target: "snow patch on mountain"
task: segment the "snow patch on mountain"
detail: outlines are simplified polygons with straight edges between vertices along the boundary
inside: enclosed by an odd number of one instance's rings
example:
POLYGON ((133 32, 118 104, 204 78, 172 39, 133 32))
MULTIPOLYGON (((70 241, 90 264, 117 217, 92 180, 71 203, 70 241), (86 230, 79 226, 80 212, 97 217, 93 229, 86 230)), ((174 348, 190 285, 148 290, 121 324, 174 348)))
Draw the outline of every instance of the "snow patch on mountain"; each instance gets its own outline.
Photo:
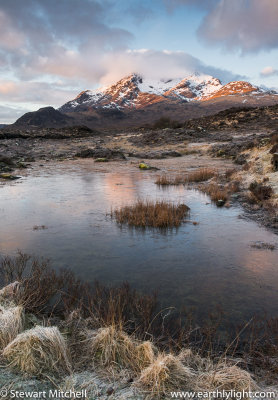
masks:
POLYGON ((91 107, 96 109, 101 108, 119 109, 134 108, 141 108, 156 103, 168 101, 188 102, 197 101, 205 101, 217 97, 228 96, 236 94, 250 94, 254 93, 258 94, 266 91, 247 82, 241 81, 231 82, 223 86, 219 79, 212 76, 197 73, 181 79, 147 79, 137 74, 133 74, 120 80, 115 84, 93 90, 87 90, 80 93, 74 100, 70 101, 61 107, 60 111, 64 112, 79 111, 85 110, 91 107))

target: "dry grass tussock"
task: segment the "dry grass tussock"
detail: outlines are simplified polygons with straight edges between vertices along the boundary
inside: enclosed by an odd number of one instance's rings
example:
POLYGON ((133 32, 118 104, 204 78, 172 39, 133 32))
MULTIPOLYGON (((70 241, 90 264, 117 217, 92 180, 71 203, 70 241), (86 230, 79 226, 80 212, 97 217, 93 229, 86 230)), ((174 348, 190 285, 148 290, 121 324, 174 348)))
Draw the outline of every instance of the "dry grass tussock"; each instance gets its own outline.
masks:
POLYGON ((178 356, 178 357, 184 365, 193 369, 195 373, 196 378, 194 382, 193 390, 200 391, 233 390, 236 392, 250 391, 259 389, 249 372, 242 369, 235 365, 228 364, 226 358, 214 364, 210 358, 203 358, 198 355, 193 353, 190 349, 183 349, 178 356))
POLYGON ((187 185, 185 184, 196 182, 196 183, 203 182, 207 181, 217 175, 217 173, 214 169, 210 168, 200 168, 195 170, 184 175, 179 175, 174 178, 170 178, 165 175, 158 176, 158 177, 155 183, 158 185, 162 186, 173 185, 187 185))
POLYGON ((7 305, 1 304, 0 307, 0 349, 2 349, 8 345, 23 329, 24 317, 23 308, 19 306, 16 307, 11 305, 7 305))
POLYGON ((203 182, 208 180, 212 178, 216 175, 216 171, 214 169, 210 168, 200 168, 188 174, 187 179, 188 182, 203 182))
POLYGON ((52 375, 71 372, 71 365, 69 359, 69 355, 65 341, 57 327, 48 327, 36 326, 35 328, 25 331, 17 336, 4 350, 3 353, 4 358, 9 362, 10 367, 14 368, 20 372, 38 376, 47 373, 52 375))
POLYGON ((213 367, 212 359, 208 358, 204 358, 199 355, 200 354, 193 353, 193 351, 189 348, 185 348, 180 351, 180 352, 177 357, 181 361, 183 365, 190 368, 198 374, 198 373, 202 372, 211 371, 213 367))
POLYGON ((258 389, 258 387, 248 372, 240 368, 235 365, 229 366, 225 364, 218 365, 209 372, 204 373, 200 373, 196 381, 196 389, 202 391, 227 390, 234 390, 235 392, 252 391, 258 389))
POLYGON ((213 202, 216 202, 221 201, 225 202, 227 201, 229 197, 229 193, 227 189, 218 185, 217 183, 211 183, 204 188, 203 187, 203 191, 208 194, 213 202))
POLYGON ((142 371, 135 383, 135 385, 148 392, 152 398, 159 398, 160 396, 168 394, 172 390, 177 390, 181 387, 183 391, 188 390, 192 390, 193 382, 195 379, 195 373, 189 368, 183 365, 178 358, 170 354, 167 355, 163 354, 159 354, 152 364, 142 371))
POLYGON ((183 349, 178 356, 159 354, 152 364, 141 372, 135 383, 135 385, 148 392, 151 398, 160 398, 172 391, 180 388, 184 391, 201 391, 232 390, 239 392, 257 390, 258 386, 247 371, 243 370, 235 365, 229 365, 224 361, 214 364, 210 358, 203 358, 198 355, 193 353, 190 349, 183 349))
POLYGON ((184 204, 180 204, 176 205, 166 201, 145 201, 139 200, 134 205, 122 207, 111 211, 111 216, 115 218, 118 223, 123 224, 127 224, 131 226, 146 228, 144 227, 167 228, 176 227, 180 226, 184 219, 189 214, 189 207, 184 204))
POLYGON ((93 359, 96 365, 103 367, 111 367, 116 370, 120 370, 122 368, 127 368, 137 372, 139 372, 153 362, 154 358, 154 347, 149 341, 141 342, 134 340, 121 329, 114 326, 108 326, 110 327, 101 328, 96 331, 88 331, 86 340, 85 341, 85 354, 89 361, 93 359))

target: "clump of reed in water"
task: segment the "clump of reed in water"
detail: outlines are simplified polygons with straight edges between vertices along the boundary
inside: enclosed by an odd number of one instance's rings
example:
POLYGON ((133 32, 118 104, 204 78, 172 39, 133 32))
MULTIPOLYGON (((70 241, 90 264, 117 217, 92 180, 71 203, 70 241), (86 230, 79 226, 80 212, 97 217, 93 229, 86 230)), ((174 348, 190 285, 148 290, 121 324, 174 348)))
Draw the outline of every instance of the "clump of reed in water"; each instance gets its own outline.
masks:
POLYGON ((111 216, 116 219, 117 222, 121 224, 127 224, 136 227, 150 227, 161 228, 176 227, 180 226, 184 219, 188 215, 190 208, 184 204, 178 204, 176 205, 166 201, 147 201, 139 200, 133 205, 120 207, 111 211, 111 216))

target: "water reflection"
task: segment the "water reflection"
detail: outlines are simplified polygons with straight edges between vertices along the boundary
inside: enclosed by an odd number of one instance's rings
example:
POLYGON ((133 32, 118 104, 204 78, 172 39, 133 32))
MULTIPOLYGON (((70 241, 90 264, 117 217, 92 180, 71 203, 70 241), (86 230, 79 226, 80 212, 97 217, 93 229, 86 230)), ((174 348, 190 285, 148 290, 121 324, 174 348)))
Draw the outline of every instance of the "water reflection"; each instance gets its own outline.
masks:
POLYGON ((250 248, 250 241, 277 242, 277 236, 252 222, 236 218, 241 211, 239 208, 219 209, 210 204, 206 195, 195 191, 189 191, 182 187, 173 187, 163 190, 154 184, 155 175, 141 172, 107 173, 90 171, 82 166, 75 165, 72 169, 65 170, 59 166, 26 178, 16 184, 3 186, 0 192, 0 215, 1 219, 0 242, 0 252, 10 254, 19 248, 27 252, 52 258, 55 268, 65 267, 74 269, 79 276, 89 281, 98 279, 107 283, 119 284, 125 279, 140 290, 147 291, 158 289, 160 297, 165 305, 185 306, 195 306, 203 316, 213 306, 220 304, 236 319, 247 318, 255 312, 264 310, 277 315, 278 297, 278 282, 277 251, 258 250, 250 248), (105 214, 114 206, 133 203, 139 198, 165 199, 186 203, 191 209, 191 221, 198 221, 199 225, 185 224, 178 229, 162 234, 158 231, 146 230, 144 232, 119 226, 105 214), (46 225, 49 229, 38 231, 33 231, 33 225, 46 225))

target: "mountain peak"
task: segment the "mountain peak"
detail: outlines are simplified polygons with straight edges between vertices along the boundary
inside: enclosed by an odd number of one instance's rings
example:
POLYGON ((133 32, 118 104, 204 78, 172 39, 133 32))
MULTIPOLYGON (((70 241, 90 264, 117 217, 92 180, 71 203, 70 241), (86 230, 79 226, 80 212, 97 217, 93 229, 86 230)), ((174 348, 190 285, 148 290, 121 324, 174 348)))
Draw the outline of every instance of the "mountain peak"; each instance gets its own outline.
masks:
POLYGON ((261 93, 263 90, 256 87, 245 81, 236 81, 223 85, 219 79, 209 75, 197 73, 182 78, 168 79, 148 79, 136 73, 133 73, 124 77, 112 85, 93 90, 87 90, 83 91, 73 100, 68 102, 59 109, 63 112, 85 111, 90 108, 97 109, 116 109, 120 110, 129 109, 140 109, 155 103, 205 101, 219 97, 235 95, 250 95, 254 93, 261 93))

